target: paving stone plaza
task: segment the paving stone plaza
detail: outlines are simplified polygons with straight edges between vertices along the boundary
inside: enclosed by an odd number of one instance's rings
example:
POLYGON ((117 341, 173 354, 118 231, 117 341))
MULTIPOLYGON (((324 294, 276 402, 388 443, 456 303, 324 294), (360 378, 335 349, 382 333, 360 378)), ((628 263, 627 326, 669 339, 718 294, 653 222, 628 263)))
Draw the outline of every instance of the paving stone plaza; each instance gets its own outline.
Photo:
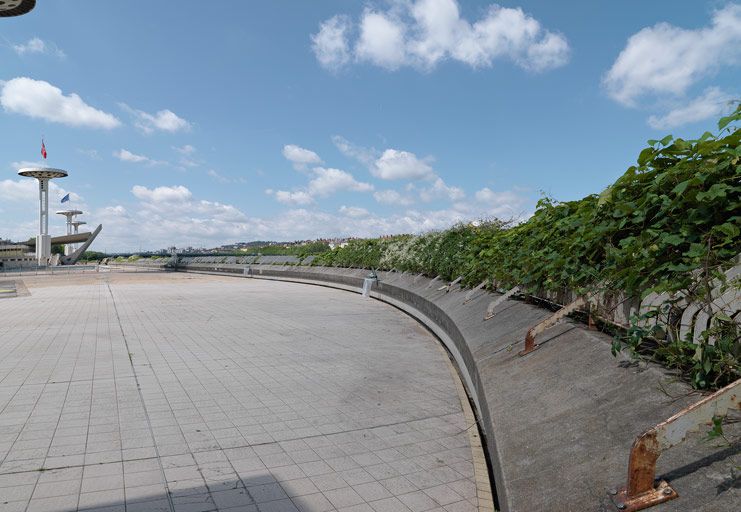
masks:
POLYGON ((390 306, 346 292, 299 284, 190 274, 104 272, 86 275, 24 277, 16 280, 18 296, 0 300, 0 511, 203 511, 320 512, 334 510, 358 512, 490 510, 490 495, 474 420, 451 365, 437 340, 410 318, 390 306))

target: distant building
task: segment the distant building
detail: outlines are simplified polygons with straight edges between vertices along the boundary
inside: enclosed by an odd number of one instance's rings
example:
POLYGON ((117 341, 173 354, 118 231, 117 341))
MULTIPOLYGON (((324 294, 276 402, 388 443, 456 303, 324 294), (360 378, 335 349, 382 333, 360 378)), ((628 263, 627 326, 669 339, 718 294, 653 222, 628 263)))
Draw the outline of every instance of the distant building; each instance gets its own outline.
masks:
POLYGON ((11 269, 23 267, 36 266, 37 262, 35 254, 28 245, 20 244, 14 244, 9 241, 0 240, 0 268, 5 269, 11 269))

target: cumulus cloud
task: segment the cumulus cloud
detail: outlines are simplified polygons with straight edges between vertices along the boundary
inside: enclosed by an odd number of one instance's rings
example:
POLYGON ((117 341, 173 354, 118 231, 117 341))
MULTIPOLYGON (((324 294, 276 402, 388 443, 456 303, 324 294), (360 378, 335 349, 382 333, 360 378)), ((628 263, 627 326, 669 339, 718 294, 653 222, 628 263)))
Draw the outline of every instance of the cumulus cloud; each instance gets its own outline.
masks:
POLYGON ((189 144, 181 146, 173 146, 173 149, 180 155, 178 163, 181 168, 192 168, 200 166, 204 162, 199 159, 195 157, 196 149, 195 147, 189 144))
POLYGON ((370 215, 370 213, 367 209, 359 207, 347 206, 344 205, 340 207, 339 212, 343 215, 353 218, 357 218, 366 217, 370 215))
POLYGON ((230 240, 252 238, 249 234, 254 231, 246 215, 240 210, 232 205, 195 198, 187 187, 181 185, 158 187, 152 189, 137 185, 130 190, 138 202, 136 209, 117 204, 101 208, 91 213, 90 217, 105 225, 100 241, 96 242, 96 247, 106 247, 110 250, 128 250, 137 249, 143 240, 149 248, 164 248, 174 244, 180 247, 190 245, 194 246, 215 245, 230 240))
POLYGON ((195 147, 189 144, 187 144, 182 146, 173 148, 177 151, 177 152, 183 155, 191 155, 196 152, 196 148, 195 147))
POLYGON ((163 165, 167 163, 165 162, 152 159, 144 155, 134 153, 128 150, 124 149, 119 150, 114 152, 113 155, 116 158, 124 162, 133 163, 141 163, 149 165, 163 165))
POLYGON ((438 176, 431 187, 423 188, 420 192, 420 198, 426 202, 441 198, 445 198, 451 201, 459 201, 465 198, 465 193, 461 188, 453 186, 449 186, 438 176))
POLYGON ((313 197, 325 197, 342 190, 360 192, 367 192, 372 191, 374 187, 371 184, 357 181, 350 173, 338 169, 317 167, 313 169, 314 178, 309 182, 308 189, 309 194, 313 197))
POLYGON ((262 239, 308 239, 341 236, 356 236, 365 237, 399 233, 415 233, 446 228, 457 222, 474 220, 490 216, 497 212, 508 219, 516 216, 510 212, 521 212, 526 199, 514 192, 496 192, 486 189, 476 196, 477 200, 458 204, 446 209, 418 210, 412 209, 386 216, 370 212, 361 207, 345 206, 333 213, 302 207, 292 208, 268 217, 251 217, 233 205, 204 200, 194 196, 186 186, 175 186, 151 188, 140 186, 132 188, 132 194, 138 202, 136 208, 115 204, 92 212, 89 217, 106 225, 96 246, 113 250, 136 250, 142 240, 146 241, 146 248, 162 248, 174 245, 181 247, 187 246, 210 247, 229 242, 262 239))
POLYGON ((412 180, 429 179, 434 177, 434 173, 432 167, 424 160, 417 157, 414 153, 393 149, 387 149, 382 154, 375 162, 370 172, 377 177, 386 180, 412 180))
POLYGON ((13 161, 10 165, 13 170, 17 171, 23 168, 38 167, 44 167, 48 166, 43 162, 37 161, 29 161, 24 160, 20 161, 13 161))
POLYGON ((313 203, 314 201, 313 197, 306 191, 286 191, 282 190, 274 191, 269 189, 265 192, 269 195, 274 195, 277 201, 284 204, 297 205, 307 205, 313 203))
POLYGON ((414 199, 408 196, 402 195, 398 191, 390 189, 378 191, 373 194, 374 199, 378 202, 384 204, 407 206, 414 203, 414 199))
POLYGON ((306 205, 315 202, 315 198, 320 198, 327 197, 340 191, 371 192, 375 188, 371 184, 357 181, 350 173, 339 169, 319 167, 314 167, 311 172, 312 178, 304 189, 290 191, 280 190, 276 191, 269 189, 265 192, 269 195, 273 195, 279 202, 286 204, 306 205))
POLYGON ((348 39, 348 34, 351 29, 351 22, 349 18, 345 16, 337 15, 321 23, 319 29, 318 33, 311 36, 312 44, 312 49, 317 59, 323 67, 332 70, 337 70, 349 62, 351 54, 348 39))
POLYGON ((59 58, 65 58, 66 54, 53 43, 47 42, 37 37, 33 37, 25 43, 13 44, 12 48, 20 57, 29 54, 48 54, 53 55, 59 58))
POLYGON ((405 46, 405 26, 401 20, 396 19, 390 15, 366 9, 362 17, 360 25, 360 36, 355 48, 355 54, 358 59, 367 61, 378 66, 393 70, 397 69, 404 64, 407 57, 405 46))
POLYGON ((331 139, 336 148, 344 155, 354 159, 369 167, 371 166, 378 156, 376 151, 358 146, 352 143, 343 137, 335 134, 331 139))
MULTIPOLYGON (((22 178, 17 180, 8 179, 0 180, 0 198, 2 201, 25 202, 31 205, 38 205, 39 184, 37 180, 32 178, 22 178)), ((50 186, 49 189, 52 196, 61 198, 68 192, 53 181, 49 181, 50 186)), ((70 192, 70 198, 74 201, 81 201, 83 198, 76 193, 70 192)))
POLYGON ((711 118, 716 118, 732 109, 732 105, 735 97, 724 92, 717 87, 710 87, 700 96, 683 105, 676 108, 661 116, 653 115, 649 117, 648 124, 655 129, 671 129, 685 124, 702 121, 711 118))
POLYGON ((160 110, 153 114, 148 113, 144 111, 132 108, 124 103, 120 103, 119 106, 134 117, 134 126, 147 135, 156 131, 160 131, 172 133, 191 130, 191 126, 190 122, 180 117, 168 109, 160 110))
POLYGON ((407 66, 430 70, 444 60, 454 60, 475 68, 491 67, 496 59, 508 59, 524 69, 537 72, 562 66, 568 62, 570 51, 568 41, 563 35, 543 28, 538 20, 527 14, 520 8, 510 8, 492 4, 481 18, 472 22, 461 17, 457 0, 417 0, 392 2, 388 9, 383 10, 367 7, 363 12, 357 25, 358 34, 354 42, 350 41, 353 25, 349 18, 336 16, 322 23, 317 34, 312 36, 315 55, 322 66, 335 70, 351 61, 351 53, 356 62, 366 62, 390 70, 394 70, 407 66), (318 46, 317 41, 327 42, 318 46))
POLYGON ((60 89, 45 81, 22 77, 18 77, 5 82, 0 93, 0 103, 5 111, 75 127, 83 127, 105 129, 111 129, 120 125, 120 121, 113 115, 94 108, 87 104, 76 94, 64 95, 60 89))
POLYGON ((181 203, 190 200, 192 195, 189 189, 181 185, 169 187, 167 186, 162 186, 151 189, 136 184, 131 190, 132 194, 137 198, 141 200, 158 204, 163 203, 171 204, 172 203, 181 203))
MULTIPOLYGON (((527 198, 518 192, 512 191, 494 191, 487 187, 484 187, 476 192, 474 196, 477 204, 473 208, 477 208, 488 216, 506 219, 522 220, 528 216, 525 212, 525 208, 527 204, 527 198)), ((470 206, 465 207, 470 209, 470 206)))
POLYGON ((338 134, 331 138, 334 144, 342 154, 358 161, 367 167, 373 176, 386 180, 431 180, 437 178, 431 165, 432 157, 419 158, 415 153, 390 148, 381 152, 374 149, 363 148, 352 143, 338 134))
POLYGON ((627 44, 603 79, 603 83, 609 95, 615 100, 627 106, 635 106, 639 98, 646 95, 668 95, 683 96, 693 84, 717 72, 721 66, 738 64, 741 57, 737 49, 741 43, 741 4, 730 4, 714 13, 709 26, 697 29, 685 29, 666 23, 659 23, 651 27, 644 28, 629 38, 627 44))
POLYGON ((314 152, 296 145, 288 144, 283 147, 282 153, 284 157, 292 163, 295 169, 302 171, 306 170, 309 165, 321 164, 322 162, 321 158, 314 152))

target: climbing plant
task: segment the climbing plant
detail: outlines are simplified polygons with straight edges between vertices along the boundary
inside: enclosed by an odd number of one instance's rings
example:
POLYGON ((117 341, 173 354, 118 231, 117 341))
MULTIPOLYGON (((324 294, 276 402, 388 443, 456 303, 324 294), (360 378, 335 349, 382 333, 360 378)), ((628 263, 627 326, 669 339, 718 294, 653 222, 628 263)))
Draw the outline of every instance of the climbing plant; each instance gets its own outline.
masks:
MULTIPOLYGON (((322 253, 313 264, 406 271, 453 279, 462 275, 464 284, 473 285, 486 280, 505 286, 520 285, 530 292, 567 290, 613 290, 642 298, 655 291, 709 306, 713 302, 713 289, 739 285, 725 282, 725 271, 738 262, 741 245, 741 131, 737 130, 741 114, 740 106, 730 115, 719 120, 717 133, 707 132, 691 141, 669 135, 660 140, 649 140, 632 167, 604 191, 579 200, 562 202, 544 196, 538 203, 535 212, 527 221, 518 223, 492 219, 470 224, 460 224, 443 231, 381 239, 353 240, 346 247, 322 253)), ((672 335, 652 353, 666 363, 687 373, 697 388, 712 387, 741 376, 738 363, 740 354, 737 324, 729 318, 713 318, 713 328, 704 334, 706 342, 699 345, 672 335)), ((636 330, 628 335, 635 352, 655 335, 636 323, 636 330)))

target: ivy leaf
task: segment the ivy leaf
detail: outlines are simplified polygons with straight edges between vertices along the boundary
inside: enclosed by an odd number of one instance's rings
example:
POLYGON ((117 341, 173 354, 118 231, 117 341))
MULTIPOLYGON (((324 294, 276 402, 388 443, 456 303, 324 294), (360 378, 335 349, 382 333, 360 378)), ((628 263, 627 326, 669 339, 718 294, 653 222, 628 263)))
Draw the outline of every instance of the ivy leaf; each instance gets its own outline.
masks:
POLYGON ((654 156, 655 150, 649 147, 641 151, 638 157, 637 161, 640 166, 644 165, 654 156))
POLYGON ((729 123, 738 118, 738 114, 731 114, 733 115, 726 116, 721 118, 718 122, 718 128, 719 130, 723 130, 729 123))
POLYGON ((698 201, 715 200, 713 199, 724 198, 726 195, 726 191, 730 188, 724 184, 717 183, 712 185, 708 191, 704 192, 699 192, 696 197, 698 201))
POLYGON ((685 239, 679 235, 675 234, 662 234, 660 238, 661 242, 674 246, 680 245, 685 242, 685 239))
POLYGON ((705 247, 703 244, 695 243, 690 244, 690 250, 684 253, 684 256, 690 258, 696 258, 705 255, 705 247))
POLYGON ((673 188, 672 193, 678 196, 684 193, 684 192, 690 184, 692 181, 692 179, 688 180, 686 180, 680 183, 676 186, 673 188))

